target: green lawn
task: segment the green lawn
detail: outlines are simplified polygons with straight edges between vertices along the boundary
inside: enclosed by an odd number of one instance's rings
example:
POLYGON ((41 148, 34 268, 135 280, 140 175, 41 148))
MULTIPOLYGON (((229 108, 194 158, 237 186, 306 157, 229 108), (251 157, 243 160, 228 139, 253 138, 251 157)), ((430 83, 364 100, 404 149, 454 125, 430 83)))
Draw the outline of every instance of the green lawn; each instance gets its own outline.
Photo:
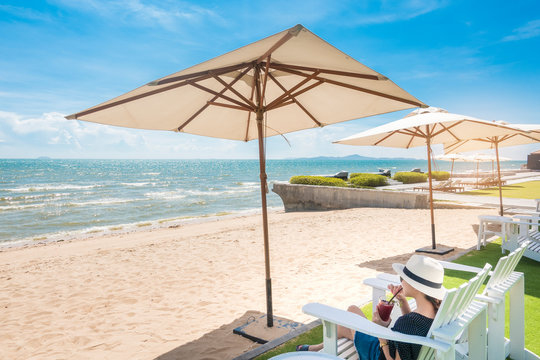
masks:
MULTIPOLYGON (((502 196, 510 198, 535 199, 540 197, 540 181, 531 181, 510 185, 506 185, 502 187, 502 196)), ((498 187, 493 187, 485 189, 463 192, 460 194, 469 195, 475 195, 494 196, 498 197, 499 195, 498 187)))
MULTIPOLYGON (((526 348, 535 353, 540 355, 540 343, 536 338, 540 332, 540 292, 540 277, 538 272, 540 269, 540 264, 533 260, 523 257, 515 270, 525 273, 525 342, 526 348)), ((453 262, 478 267, 483 267, 486 262, 495 266, 501 255, 500 240, 489 244, 483 249, 479 251, 472 251, 453 262)), ((256 360, 261 360, 268 359, 282 353, 295 351, 296 344, 313 344, 322 342, 322 326, 319 326, 297 338, 293 339, 279 347, 256 358, 256 360)), ((456 287, 465 282, 471 277, 471 273, 448 270, 446 270, 444 284, 445 288, 451 288, 456 287)), ((371 302, 362 307, 369 319, 371 316, 371 302)), ((506 302, 507 309, 506 313, 508 314, 509 301, 506 302)), ((507 326, 506 332, 508 337, 508 318, 506 322, 507 326)))

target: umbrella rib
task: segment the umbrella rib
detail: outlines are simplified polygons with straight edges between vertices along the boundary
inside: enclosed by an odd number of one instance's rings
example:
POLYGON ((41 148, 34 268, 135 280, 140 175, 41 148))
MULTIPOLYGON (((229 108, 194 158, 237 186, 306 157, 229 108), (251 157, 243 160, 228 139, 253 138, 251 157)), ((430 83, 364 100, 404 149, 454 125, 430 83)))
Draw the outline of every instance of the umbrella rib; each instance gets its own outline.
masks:
MULTIPOLYGON (((252 112, 249 112, 248 114, 247 123, 244 141, 248 141, 249 132, 250 122, 252 114, 252 112)), ((255 90, 255 81, 253 81, 252 84, 251 89, 250 100, 253 101, 254 94, 255 90)))
POLYGON ((288 90, 284 88, 281 89, 285 92, 279 96, 275 99, 269 104, 267 106, 268 109, 271 109, 282 101, 284 101, 289 97, 290 97, 292 92, 298 89, 305 84, 314 78, 318 75, 317 71, 312 74, 304 79, 288 90))
POLYGON ((370 80, 388 80, 387 77, 374 75, 349 72, 327 69, 315 68, 303 66, 287 64, 271 63, 271 67, 277 70, 285 70, 290 69, 297 70, 301 70, 313 72, 318 71, 323 74, 327 74, 358 78, 370 80))
POLYGON ((229 108, 239 110, 247 111, 251 112, 253 110, 245 107, 239 106, 223 103, 221 103, 213 101, 208 101, 207 104, 212 105, 229 108))
POLYGON ((442 131, 446 131, 451 135, 457 140, 461 140, 451 131, 451 129, 453 126, 446 127, 444 124, 440 123, 438 124, 444 129, 435 134, 436 135, 440 134, 442 131))
POLYGON ((263 81, 262 92, 260 102, 262 104, 264 100, 266 91, 267 83, 267 82, 269 71, 270 55, 268 55, 268 60, 265 67, 265 71, 263 81))
POLYGON ((384 137, 380 140, 374 143, 374 146, 377 146, 378 145, 385 140, 395 134, 399 132, 396 130, 397 131, 393 131, 384 137))
POLYGON ((191 79, 191 78, 195 78, 201 76, 205 76, 210 77, 216 74, 219 75, 227 73, 247 67, 253 67, 253 61, 248 63, 242 63, 234 65, 202 71, 190 74, 182 75, 164 79, 154 82, 148 84, 155 85, 161 85, 169 83, 174 82, 191 79))
POLYGON ((297 25, 292 28, 290 28, 284 36, 280 39, 269 49, 262 55, 256 60, 257 64, 261 63, 262 62, 268 57, 276 50, 284 44, 294 36, 297 36, 302 29, 303 29, 303 25, 297 25))
MULTIPOLYGON (((317 82, 312 84, 300 90, 295 93, 290 95, 284 99, 282 99, 282 102, 286 102, 289 103, 289 99, 294 99, 298 96, 320 85, 324 83, 323 81, 319 81, 317 82)), ((277 104, 270 108, 267 107, 268 111, 269 110, 283 106, 281 104, 277 104)), ((282 90, 286 92, 286 90, 283 86, 282 90)), ((275 77, 274 80, 276 81, 275 77)))
MULTIPOLYGON (((199 78, 192 80, 187 80, 161 88, 157 89, 116 101, 98 106, 84 111, 67 116, 66 119, 74 119, 103 110, 127 103, 150 96, 154 95, 186 85, 193 84, 193 82, 205 80, 213 76, 212 72, 219 74, 229 72, 232 70, 236 70, 248 66, 252 66, 252 63, 245 63, 225 68, 201 72, 194 74, 199 78)), ((183 80, 181 79, 177 81, 183 80)))
MULTIPOLYGON (((292 97, 291 101, 297 104, 312 120, 314 122, 320 127, 323 125, 298 101, 295 96, 292 96, 292 97)), ((286 88, 271 74, 269 74, 270 79, 274 81, 283 91, 286 91, 286 88)), ((288 102, 282 102, 280 106, 284 106, 291 104, 288 102)), ((277 106, 272 109, 278 108, 279 106, 277 106)))
MULTIPOLYGON (((419 107, 426 106, 422 103, 417 101, 406 99, 399 97, 391 95, 368 89, 326 78, 317 76, 313 78, 321 81, 331 84, 370 94, 409 104, 419 107)), ((283 68, 279 70, 291 73, 296 75, 303 76, 307 77, 309 75, 302 72, 287 68, 283 68)))
POLYGON ((199 89, 207 92, 228 101, 238 105, 240 107, 244 109, 249 111, 254 110, 248 105, 250 104, 245 104, 241 102, 227 96, 221 93, 219 93, 204 86, 196 83, 189 84, 199 89))
MULTIPOLYGON (((232 92, 242 100, 249 106, 250 106, 254 109, 256 107, 255 104, 244 96, 234 88, 231 86, 235 84, 228 84, 222 79, 218 76, 214 76, 215 79, 223 85, 225 86, 225 91, 228 90, 232 92)), ((225 92, 221 92, 219 93, 223 93, 225 92)))
MULTIPOLYGON (((207 103, 202 107, 193 115, 177 128, 177 131, 182 131, 182 129, 186 126, 201 113, 211 104, 207 103)), ((233 85, 247 73, 251 68, 252 67, 249 67, 243 71, 235 78, 231 81, 229 85, 231 86, 233 85)), ((209 101, 215 101, 218 97, 219 96, 215 96, 209 101)), ((221 91, 224 92, 228 89, 226 88, 221 91)))

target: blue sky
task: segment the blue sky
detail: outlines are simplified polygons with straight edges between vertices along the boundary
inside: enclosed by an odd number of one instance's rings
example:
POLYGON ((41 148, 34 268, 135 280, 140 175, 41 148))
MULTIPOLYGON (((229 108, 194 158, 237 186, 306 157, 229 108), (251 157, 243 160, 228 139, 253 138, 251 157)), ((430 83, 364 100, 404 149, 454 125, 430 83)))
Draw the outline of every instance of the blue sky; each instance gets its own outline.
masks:
MULTIPOLYGON (((30 158, 41 156, 62 158, 257 158, 257 141, 247 143, 166 132, 134 130, 66 120, 62 116, 88 108, 158 78, 196 64, 301 23, 314 33, 368 66, 381 73, 427 104, 488 120, 502 120, 513 123, 540 123, 540 3, 536 0, 510 1, 381 0, 247 1, 42 0, 4 1, 0 5, 0 158, 30 158)), ((425 158, 425 148, 407 150, 336 145, 332 141, 405 116, 408 110, 343 123, 320 129, 306 130, 286 135, 290 145, 279 136, 267 140, 267 158, 282 158, 358 154, 377 157, 392 156, 425 158)), ((527 154, 540 148, 537 144, 501 149, 502 156, 525 161, 527 154)))

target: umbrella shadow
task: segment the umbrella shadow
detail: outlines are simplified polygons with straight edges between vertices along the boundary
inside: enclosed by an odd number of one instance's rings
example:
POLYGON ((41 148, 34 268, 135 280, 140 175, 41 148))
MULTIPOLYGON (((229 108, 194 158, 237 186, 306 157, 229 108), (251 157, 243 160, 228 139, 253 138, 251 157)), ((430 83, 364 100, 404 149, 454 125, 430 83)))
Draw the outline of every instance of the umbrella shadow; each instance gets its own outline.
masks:
POLYGON ((368 261, 356 264, 356 266, 363 268, 367 268, 375 270, 379 272, 389 273, 393 274, 394 272, 391 264, 396 263, 405 264, 410 258, 413 254, 428 256, 433 258, 437 260, 442 260, 449 261, 461 256, 470 250, 443 244, 438 244, 438 246, 453 247, 454 251, 444 255, 430 254, 413 252, 405 253, 390 257, 368 261))
POLYGON ((195 360, 233 358, 260 345, 241 336, 233 334, 233 329, 245 323, 250 317, 261 317, 264 313, 257 311, 247 311, 246 313, 229 323, 207 333, 198 339, 192 341, 177 347, 155 358, 155 360, 175 360, 188 359, 195 360))

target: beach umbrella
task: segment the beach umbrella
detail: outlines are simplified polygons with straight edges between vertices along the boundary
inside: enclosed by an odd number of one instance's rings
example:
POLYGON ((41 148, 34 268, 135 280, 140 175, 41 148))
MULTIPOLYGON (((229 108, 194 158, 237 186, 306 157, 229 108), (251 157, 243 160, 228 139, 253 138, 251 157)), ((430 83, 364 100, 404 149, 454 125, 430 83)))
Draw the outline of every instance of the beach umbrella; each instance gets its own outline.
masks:
POLYGON ((502 195, 502 191, 500 169, 500 164, 499 147, 529 144, 540 142, 540 124, 509 124, 505 122, 496 122, 515 130, 506 134, 494 135, 484 134, 478 137, 460 140, 453 140, 444 144, 444 153, 450 153, 463 152, 484 149, 495 149, 495 154, 497 163, 499 195, 500 203, 500 208, 499 212, 501 216, 504 215, 502 195))
POLYGON ((431 247, 422 248, 417 251, 441 254, 448 253, 454 249, 441 246, 437 247, 435 237, 435 229, 433 205, 431 162, 432 156, 431 145, 440 144, 482 136, 489 134, 493 136, 502 135, 514 130, 503 125, 463 115, 449 113, 445 110, 433 107, 418 109, 412 112, 402 119, 376 127, 337 141, 335 143, 350 145, 369 146, 381 146, 403 148, 410 148, 420 146, 427 146, 428 172, 432 243, 431 247))
POLYGON ((450 176, 452 179, 454 163, 456 161, 472 161, 465 156, 460 154, 455 154, 451 153, 453 154, 444 154, 433 157, 437 160, 450 161, 452 162, 451 167, 451 172, 450 176))
POLYGON ((267 192, 264 143, 263 138, 309 128, 321 127, 335 123, 383 113, 423 106, 424 104, 400 88, 387 78, 350 57, 312 33, 300 25, 176 73, 158 79, 120 96, 66 118, 133 128, 176 131, 211 137, 245 141, 258 139, 266 280, 266 297, 268 326, 272 326, 272 303, 266 196, 267 192))

